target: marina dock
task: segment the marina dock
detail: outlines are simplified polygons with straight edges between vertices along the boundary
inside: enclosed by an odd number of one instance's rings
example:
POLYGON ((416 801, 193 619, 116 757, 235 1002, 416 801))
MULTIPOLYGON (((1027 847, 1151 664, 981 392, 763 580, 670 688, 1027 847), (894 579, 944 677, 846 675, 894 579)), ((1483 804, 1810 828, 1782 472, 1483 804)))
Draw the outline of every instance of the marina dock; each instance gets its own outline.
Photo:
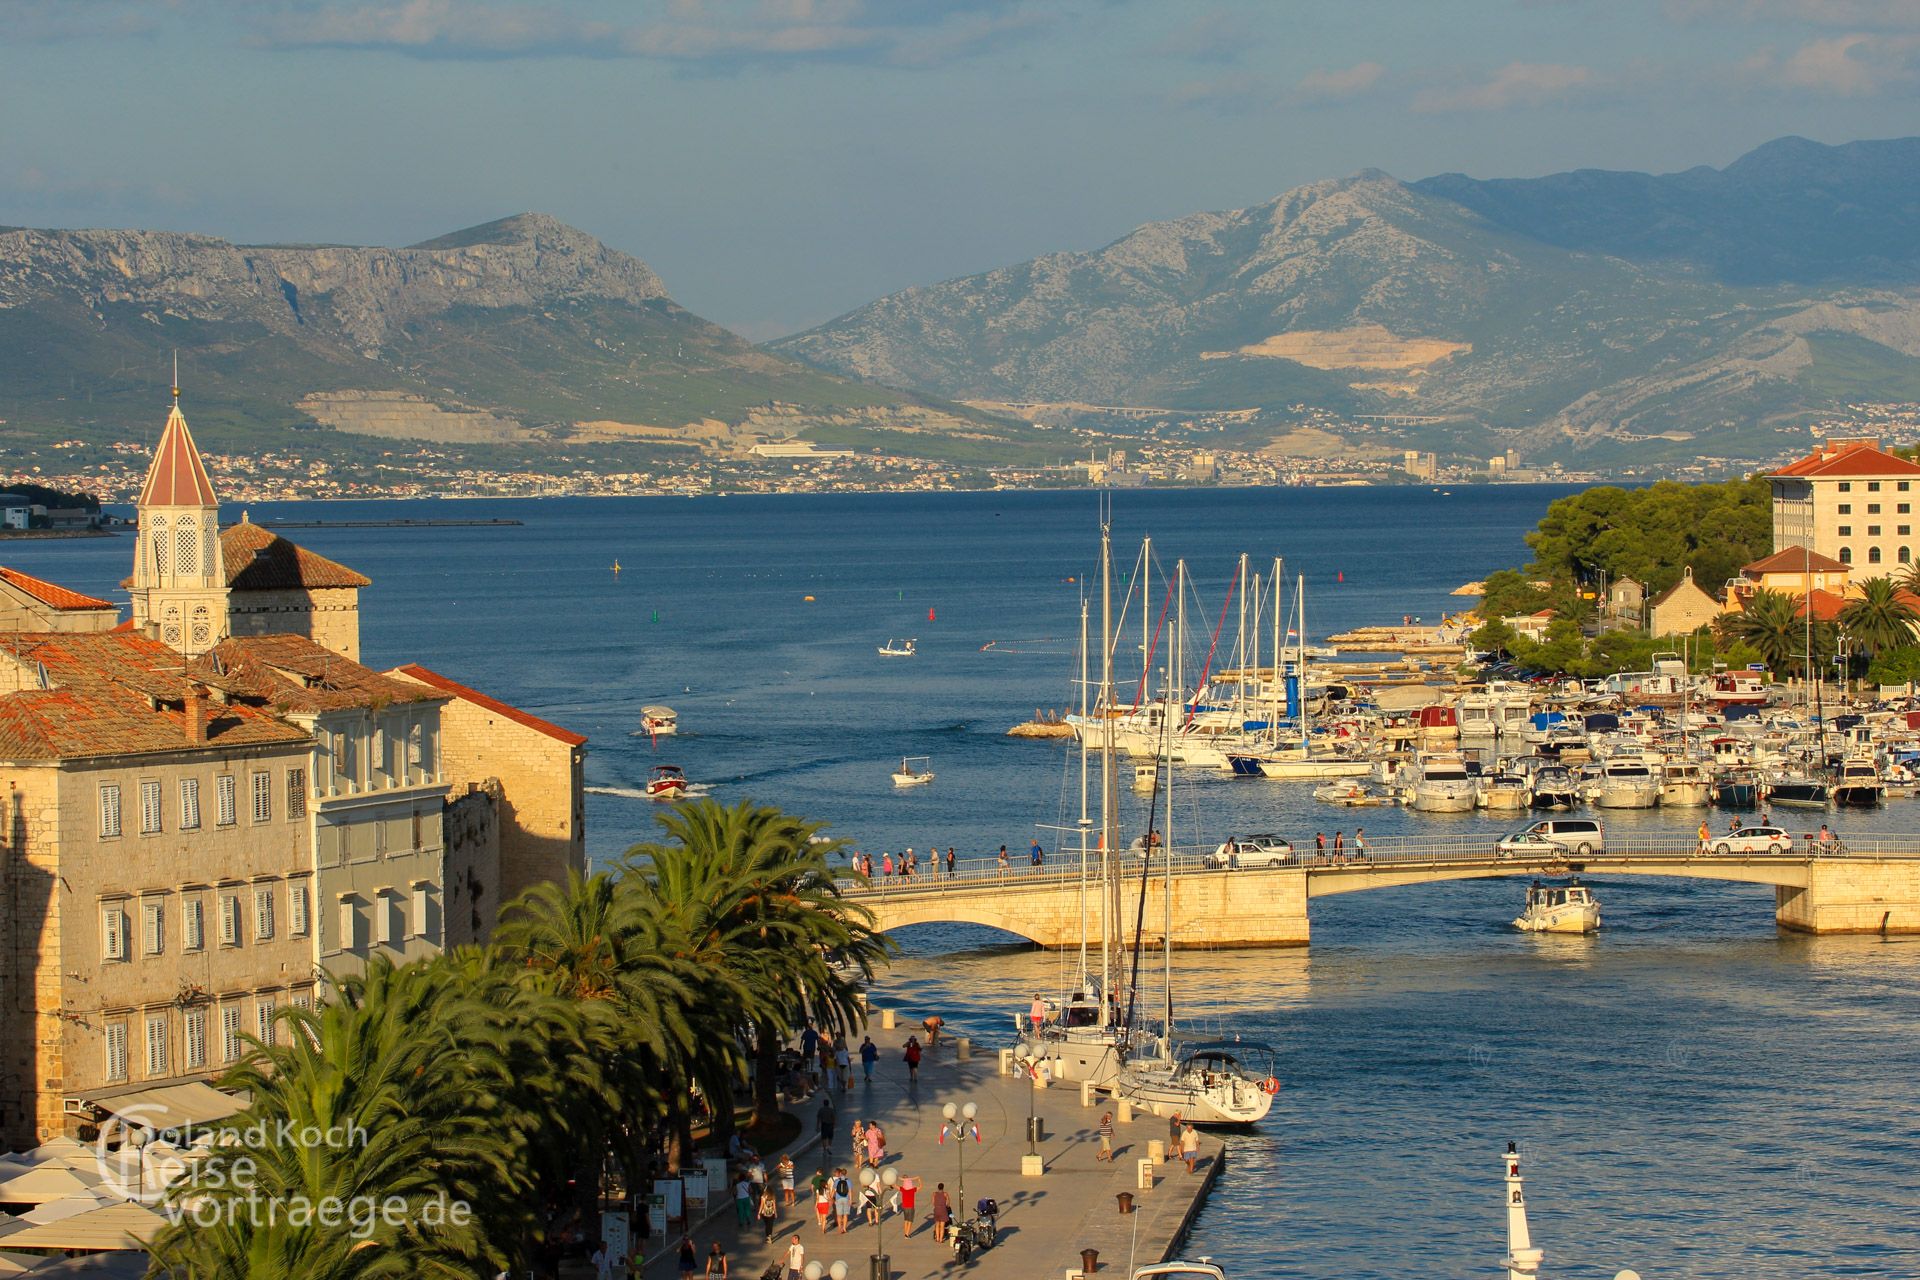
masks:
MULTIPOLYGON (((703 1269, 710 1244, 718 1239, 729 1256, 731 1277, 754 1280, 800 1236, 808 1262, 846 1262, 850 1278, 876 1276, 871 1257, 884 1250, 889 1280, 927 1280, 948 1275, 957 1264, 951 1249, 934 1241, 930 1207, 937 1182, 954 1195, 956 1222, 972 1215, 975 1200, 990 1195, 1000 1204, 998 1243, 974 1257, 967 1270, 989 1277, 1064 1278, 1081 1273, 1083 1249, 1098 1251, 1097 1275, 1125 1278, 1133 1267, 1173 1257, 1220 1171, 1224 1144, 1204 1132, 1195 1174, 1174 1158, 1153 1166, 1149 1188, 1139 1167, 1153 1141, 1165 1146, 1169 1122, 1144 1114, 1120 1124, 1118 1103, 1103 1097, 1084 1109, 1078 1084, 1036 1088, 1022 1075, 999 1075, 998 1049, 1011 1041, 1010 1028, 974 1042, 969 1060, 958 1059, 959 1040, 947 1035, 921 1065, 918 1084, 909 1084, 901 1049, 932 1009, 900 1010, 891 1030, 876 1010, 869 1033, 881 1050, 872 1085, 862 1081, 857 1035, 848 1038, 855 1052, 851 1086, 834 1096, 835 1130, 831 1152, 824 1155, 816 1135, 819 1095, 791 1108, 803 1121, 802 1135, 792 1147, 798 1203, 783 1208, 770 1246, 757 1223, 738 1227, 730 1192, 719 1194, 687 1227, 703 1269), (888 1139, 883 1167, 920 1180, 913 1233, 903 1238, 901 1217, 888 1212, 878 1228, 858 1218, 858 1179, 851 1155, 850 1128, 856 1119, 878 1120, 888 1139), (844 1234, 817 1227, 808 1182, 816 1169, 845 1168, 856 1189, 855 1217, 844 1234), (976 1103, 979 1141, 950 1135, 941 1142, 942 1106, 976 1103), (1029 1105, 1041 1124, 1041 1175, 1023 1174, 1029 1105), (1103 1109, 1116 1112, 1114 1160, 1098 1161, 1098 1126, 1103 1109), (1134 1213, 1120 1212, 1121 1195, 1131 1195, 1134 1213)), ((650 1280, 677 1280, 678 1228, 647 1241, 645 1275, 650 1280)), ((762 1153, 771 1173, 780 1153, 762 1153)))

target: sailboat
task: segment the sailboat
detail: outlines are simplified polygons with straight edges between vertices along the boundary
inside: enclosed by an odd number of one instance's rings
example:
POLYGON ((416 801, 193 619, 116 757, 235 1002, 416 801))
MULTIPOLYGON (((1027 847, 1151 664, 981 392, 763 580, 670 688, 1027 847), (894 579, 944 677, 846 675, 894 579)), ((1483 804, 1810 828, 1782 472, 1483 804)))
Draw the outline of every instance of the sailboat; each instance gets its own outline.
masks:
MULTIPOLYGON (((1150 1052, 1129 1052, 1116 1080, 1116 1092, 1136 1108, 1158 1116, 1176 1116, 1200 1126, 1245 1126, 1265 1118, 1281 1085, 1272 1070, 1272 1050, 1266 1045, 1238 1040, 1176 1041, 1174 1029, 1172 954, 1172 858, 1159 861, 1164 915, 1162 941, 1164 961, 1162 1019, 1150 1052), (1259 1068, 1248 1064, 1256 1055, 1265 1059, 1259 1068)), ((1132 1031, 1139 988, 1138 969, 1143 940, 1148 878, 1154 870, 1151 858, 1142 860, 1133 954, 1134 981, 1130 982, 1127 1027, 1132 1031)), ((1185 703, 1184 670, 1178 650, 1169 671, 1168 701, 1185 703)), ((1149 804, 1148 845, 1154 835, 1159 793, 1149 804)), ((1185 562, 1175 565, 1179 581, 1184 584, 1185 562)))
MULTIPOLYGON (((1372 764, 1364 759, 1335 756, 1313 751, 1306 702, 1307 666, 1304 576, 1297 578, 1295 604, 1298 629, 1288 631, 1295 640, 1283 649, 1279 633, 1281 618, 1276 598, 1274 625, 1275 678, 1271 689, 1275 704, 1266 736, 1259 745, 1225 753, 1232 772, 1239 776, 1286 780, 1325 780, 1344 777, 1364 777, 1372 772, 1372 764), (1288 712, 1298 726, 1297 741, 1281 742, 1277 727, 1281 717, 1279 703, 1283 689, 1288 712)), ((1278 561, 1273 579, 1277 592, 1280 579, 1278 561)))

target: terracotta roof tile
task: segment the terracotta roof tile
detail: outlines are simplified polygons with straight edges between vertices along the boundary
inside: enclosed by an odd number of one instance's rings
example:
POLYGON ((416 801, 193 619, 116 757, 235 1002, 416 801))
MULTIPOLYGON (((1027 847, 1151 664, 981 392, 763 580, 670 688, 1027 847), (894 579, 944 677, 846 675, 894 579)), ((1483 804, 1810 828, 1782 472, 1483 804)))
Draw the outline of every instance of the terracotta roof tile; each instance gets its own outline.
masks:
POLYGON ((574 746, 584 745, 588 740, 585 736, 566 729, 489 696, 418 664, 405 664, 389 674, 407 677, 451 694, 460 700, 470 702, 566 744, 574 746))
POLYGON ((177 402, 170 412, 140 495, 139 505, 168 507, 191 506, 213 507, 218 505, 211 483, 177 402))
POLYGON ((1742 567, 1742 573, 1753 578, 1764 575, 1805 572, 1809 569, 1813 572, 1851 572, 1850 566, 1816 552, 1809 553, 1801 547, 1789 547, 1742 567))
POLYGON ((79 593, 10 568, 0 566, 0 579, 54 609, 68 610, 116 609, 113 603, 79 593))
POLYGON ((227 585, 232 590, 311 589, 318 588, 358 588, 370 586, 371 580, 358 572, 300 546, 271 531, 245 521, 221 530, 220 540, 227 585))
POLYGON ((1851 442, 1822 448, 1770 474, 1781 477, 1841 479, 1855 477, 1920 477, 1920 466, 1867 443, 1851 442))
MULTIPOLYGON (((24 760, 55 760, 179 751, 189 747, 184 710, 189 681, 177 651, 137 633, 112 631, 93 633, 19 633, 0 637, 0 663, 17 664, 25 677, 25 689, 0 696, 0 757, 24 760)), ((275 716, 268 709, 241 701, 224 704, 215 696, 205 700, 207 746, 220 749, 257 745, 297 744, 309 741, 306 731, 275 716)))
POLYGON ((447 696, 413 682, 385 676, 299 635, 268 635, 227 639, 192 664, 195 677, 286 713, 310 713, 380 705, 440 702, 447 696))

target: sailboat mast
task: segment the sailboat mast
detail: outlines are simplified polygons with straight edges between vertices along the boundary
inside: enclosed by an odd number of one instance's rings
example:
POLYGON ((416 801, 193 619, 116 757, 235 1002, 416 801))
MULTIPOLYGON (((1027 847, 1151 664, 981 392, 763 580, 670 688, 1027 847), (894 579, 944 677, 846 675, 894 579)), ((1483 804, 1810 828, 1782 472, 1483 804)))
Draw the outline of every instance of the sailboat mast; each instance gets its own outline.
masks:
POLYGON ((1273 678, 1269 686, 1272 693, 1273 709, 1269 719, 1269 737, 1276 746, 1279 741, 1279 725, 1281 720, 1283 691, 1283 669, 1282 629, 1284 612, 1282 605, 1284 576, 1282 558, 1275 556, 1273 564, 1272 582, 1275 598, 1273 605, 1273 678))
MULTIPOLYGON (((1168 797, 1163 860, 1163 1010, 1162 1035, 1170 1041, 1172 1030, 1172 976, 1171 953, 1172 908, 1173 802, 1171 786, 1171 747, 1169 738, 1168 757, 1166 764, 1167 792, 1168 797)), ((1186 596, 1186 576, 1185 563, 1183 558, 1176 565, 1176 590, 1179 596, 1178 625, 1173 683, 1183 708, 1188 698, 1184 684, 1184 651, 1186 596)))
POLYGON ((1103 521, 1101 535, 1102 608, 1103 616, 1102 677, 1099 703, 1101 719, 1101 875, 1102 897, 1100 1026, 1109 1025, 1113 996, 1112 944, 1120 917, 1116 871, 1116 798, 1114 790, 1113 725, 1113 633, 1110 523, 1103 521))
POLYGON ((1242 586, 1239 599, 1238 637, 1237 641, 1236 664, 1238 671, 1237 697, 1236 702, 1238 708, 1244 711, 1245 703, 1247 664, 1247 596, 1245 588, 1248 556, 1243 552, 1239 559, 1238 581, 1242 586))
POLYGON ((1299 575, 1296 585, 1297 643, 1295 664, 1299 683, 1299 723, 1302 749, 1307 748, 1309 739, 1307 683, 1305 643, 1306 639, 1304 575, 1299 575))
POLYGON ((1080 850, 1080 975, 1083 992, 1087 973, 1089 909, 1088 898, 1089 870, 1089 775, 1087 741, 1089 694, 1089 602, 1083 593, 1081 604, 1080 637, 1080 706, 1079 760, 1080 812, 1078 821, 1080 850))
MULTIPOLYGON (((1251 633, 1251 644, 1250 667, 1257 682, 1259 674, 1259 649, 1262 600, 1260 576, 1256 573, 1253 578, 1254 615, 1251 633)), ((1248 712, 1252 709, 1250 701, 1243 697, 1242 704, 1242 729, 1248 712)))

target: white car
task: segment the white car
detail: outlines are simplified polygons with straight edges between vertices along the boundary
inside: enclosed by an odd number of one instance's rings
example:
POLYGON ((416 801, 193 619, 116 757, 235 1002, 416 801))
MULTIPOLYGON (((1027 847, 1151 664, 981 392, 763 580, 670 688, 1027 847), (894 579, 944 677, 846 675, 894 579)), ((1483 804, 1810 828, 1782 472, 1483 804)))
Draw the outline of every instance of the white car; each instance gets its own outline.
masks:
POLYGON ((1504 858, 1547 859, 1563 858, 1567 851, 1561 843, 1550 836, 1536 831, 1528 830, 1509 835, 1496 843, 1495 850, 1496 856, 1504 858))
POLYGON ((1228 838, 1203 858, 1203 866, 1211 869, 1276 868, 1291 864, 1295 859, 1294 850, 1289 841, 1272 834, 1261 834, 1228 838))
POLYGON ((1716 855, 1751 855, 1756 854, 1779 855, 1790 852, 1794 845, 1794 837, 1782 828, 1771 826, 1748 826, 1711 840, 1708 847, 1716 855))

